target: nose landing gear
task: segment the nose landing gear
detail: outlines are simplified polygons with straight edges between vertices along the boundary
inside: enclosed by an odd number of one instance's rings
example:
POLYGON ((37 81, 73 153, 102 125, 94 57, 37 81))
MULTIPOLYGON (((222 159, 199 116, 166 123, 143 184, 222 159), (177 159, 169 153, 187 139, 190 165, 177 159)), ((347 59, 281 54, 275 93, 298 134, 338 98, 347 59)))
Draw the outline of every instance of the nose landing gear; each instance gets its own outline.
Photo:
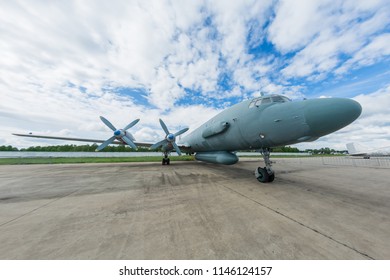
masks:
POLYGON ((270 149, 268 148, 264 148, 266 149, 261 149, 260 152, 263 156, 266 167, 262 168, 260 167, 256 168, 255 172, 255 176, 259 182, 266 183, 274 181, 275 175, 274 171, 272 169, 272 162, 270 159, 270 149))
POLYGON ((166 152, 164 152, 164 158, 162 160, 162 165, 170 165, 170 161, 169 154, 166 152))

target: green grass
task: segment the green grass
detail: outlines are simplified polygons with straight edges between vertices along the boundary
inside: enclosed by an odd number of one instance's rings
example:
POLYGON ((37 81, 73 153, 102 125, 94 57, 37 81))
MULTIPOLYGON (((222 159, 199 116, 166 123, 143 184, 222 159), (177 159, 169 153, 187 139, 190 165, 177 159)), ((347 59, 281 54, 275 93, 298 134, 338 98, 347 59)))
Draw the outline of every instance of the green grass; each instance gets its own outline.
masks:
MULTIPOLYGON (((109 163, 132 162, 161 162, 163 156, 152 156, 148 157, 109 157, 105 158, 97 157, 59 157, 37 158, 0 158, 0 165, 6 165, 29 164, 61 164, 84 163, 109 163)), ((169 158, 172 161, 193 161, 195 157, 191 156, 186 156, 176 157, 174 156, 169 158)))
MULTIPOLYGON (((67 157, 25 158, 0 158, 0 165, 6 165, 29 164, 61 164, 84 163, 109 163, 132 162, 161 162, 163 156, 150 156, 146 157, 109 157, 105 158, 99 157, 67 157)), ((309 156, 301 155, 274 155, 273 156, 271 152, 271 158, 301 158, 314 157, 345 156, 343 155, 313 155, 309 156)), ((170 156, 171 161, 194 161, 194 156, 170 156)), ((242 156, 239 158, 261 158, 260 152, 258 154, 251 156, 242 156)))
MULTIPOLYGON (((306 155, 275 155, 271 153, 271 158, 301 158, 318 157, 332 157, 345 156, 347 155, 340 154, 332 155, 328 154, 318 155, 320 154, 306 155)), ((258 153, 254 155, 250 155, 240 156, 240 158, 251 158, 256 157, 254 158, 260 157, 260 158, 262 157, 260 153, 258 153)))

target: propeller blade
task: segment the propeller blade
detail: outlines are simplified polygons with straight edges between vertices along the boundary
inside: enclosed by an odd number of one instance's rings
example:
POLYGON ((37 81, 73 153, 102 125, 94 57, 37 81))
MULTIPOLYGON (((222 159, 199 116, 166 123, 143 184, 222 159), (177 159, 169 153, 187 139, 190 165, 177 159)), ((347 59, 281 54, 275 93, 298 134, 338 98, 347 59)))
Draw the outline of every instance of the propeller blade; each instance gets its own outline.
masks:
POLYGON ((170 134, 170 133, 167 127, 163 121, 161 120, 163 119, 159 119, 160 124, 166 134, 166 135, 170 134))
POLYGON ((122 129, 125 130, 126 130, 132 127, 139 122, 140 119, 137 119, 135 120, 129 124, 124 128, 122 129))
MULTIPOLYGON (((166 134, 165 139, 151 146, 150 149, 156 149, 163 145, 169 143, 167 142, 171 143, 175 151, 180 155, 182 154, 180 149, 175 142, 175 140, 176 136, 180 135, 186 132, 189 128, 185 128, 173 134, 170 133, 166 125, 162 119, 159 119, 160 124, 166 134)), ((166 152, 170 152, 171 149, 168 150, 170 151, 163 151, 166 152)))
POLYGON ((150 149, 156 149, 166 143, 168 141, 165 139, 163 140, 158 142, 150 147, 150 149))
POLYGON ((181 130, 180 131, 175 133, 175 135, 174 133, 175 137, 180 135, 184 133, 188 130, 189 130, 189 128, 185 128, 181 130))
POLYGON ((103 149, 115 140, 115 138, 117 137, 113 136, 104 142, 98 147, 97 147, 95 151, 99 151, 103 149))
POLYGON ((137 148, 137 147, 127 136, 123 136, 122 139, 123 141, 127 143, 130 147, 136 150, 137 148))
POLYGON ((116 131, 117 129, 105 118, 101 116, 100 117, 100 118, 105 125, 106 123, 106 127, 107 125, 111 130, 116 131))
POLYGON ((175 142, 172 143, 172 144, 178 155, 181 156, 181 152, 179 148, 175 142))

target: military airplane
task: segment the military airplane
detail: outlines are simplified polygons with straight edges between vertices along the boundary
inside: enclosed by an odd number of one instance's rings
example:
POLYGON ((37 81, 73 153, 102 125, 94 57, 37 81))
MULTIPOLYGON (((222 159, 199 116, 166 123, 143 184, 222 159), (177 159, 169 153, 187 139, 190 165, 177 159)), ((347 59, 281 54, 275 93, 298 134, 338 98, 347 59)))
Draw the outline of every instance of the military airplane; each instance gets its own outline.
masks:
POLYGON ((370 159, 371 155, 373 157, 379 157, 386 156, 384 157, 390 156, 390 147, 384 147, 376 149, 369 149, 364 147, 360 148, 357 148, 354 143, 347 143, 346 146, 348 151, 348 155, 357 157, 359 156, 363 157, 365 159, 370 159))
POLYGON ((123 129, 118 129, 103 117, 99 117, 114 132, 113 136, 106 140, 86 139, 25 134, 13 134, 19 136, 102 143, 96 150, 100 150, 110 144, 126 144, 133 148, 137 145, 149 147, 153 149, 161 147, 164 157, 161 164, 170 164, 169 153, 175 150, 180 156, 182 151, 195 154, 195 159, 201 161, 229 165, 237 163, 239 159, 235 152, 241 150, 259 150, 265 162, 265 167, 256 167, 255 174, 258 181, 264 183, 273 182, 275 175, 270 158, 271 148, 303 142, 310 142, 318 139, 318 138, 336 131, 350 124, 360 116, 362 109, 361 105, 354 100, 343 98, 325 98, 293 101, 282 95, 268 95, 244 101, 226 109, 181 139, 180 143, 176 143, 176 138, 189 129, 185 128, 175 133, 170 132, 164 122, 160 118, 160 124, 166 135, 162 140, 155 144, 136 142, 133 136, 127 130, 137 123, 139 119, 132 122, 123 129))

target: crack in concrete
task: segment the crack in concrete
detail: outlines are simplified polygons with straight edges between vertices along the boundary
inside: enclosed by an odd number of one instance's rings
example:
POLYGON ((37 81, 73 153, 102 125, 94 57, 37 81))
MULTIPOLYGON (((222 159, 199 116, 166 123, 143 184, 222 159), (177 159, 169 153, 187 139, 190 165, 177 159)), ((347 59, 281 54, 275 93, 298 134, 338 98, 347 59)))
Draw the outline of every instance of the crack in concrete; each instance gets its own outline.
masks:
POLYGON ((281 216, 310 230, 318 234, 322 235, 322 236, 347 248, 354 251, 359 254, 369 259, 374 260, 374 258, 369 255, 354 248, 342 242, 337 240, 331 236, 321 232, 320 231, 305 224, 285 214, 266 205, 235 190, 226 186, 221 185, 223 186, 223 187, 228 189, 233 192, 269 210, 281 216))

